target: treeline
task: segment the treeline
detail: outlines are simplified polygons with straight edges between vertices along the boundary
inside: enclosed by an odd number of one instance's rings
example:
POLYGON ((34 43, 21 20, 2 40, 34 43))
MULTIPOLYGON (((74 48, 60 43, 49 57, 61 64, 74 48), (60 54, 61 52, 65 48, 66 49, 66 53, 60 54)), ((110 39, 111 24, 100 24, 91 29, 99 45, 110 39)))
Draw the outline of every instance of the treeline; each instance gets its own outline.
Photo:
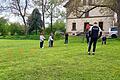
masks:
MULTIPOLYGON (((18 23, 8 23, 8 21, 2 17, 0 19, 0 36, 7 35, 24 35, 25 34, 25 30, 24 25, 22 25, 18 23)), ((59 32, 57 33, 61 32, 65 32, 65 25, 64 21, 58 20, 53 24, 53 28, 52 26, 53 30, 53 33, 59 32)), ((51 33, 51 25, 47 25, 49 26, 45 29, 45 34, 48 35, 51 33)), ((35 29, 29 34, 31 35, 35 35, 36 34, 36 30, 35 29)), ((38 36, 39 34, 39 29, 38 31, 38 36)))
POLYGON ((3 35, 23 35, 24 33, 24 26, 19 24, 20 23, 8 23, 8 21, 2 17, 0 19, 0 33, 1 37, 3 35))

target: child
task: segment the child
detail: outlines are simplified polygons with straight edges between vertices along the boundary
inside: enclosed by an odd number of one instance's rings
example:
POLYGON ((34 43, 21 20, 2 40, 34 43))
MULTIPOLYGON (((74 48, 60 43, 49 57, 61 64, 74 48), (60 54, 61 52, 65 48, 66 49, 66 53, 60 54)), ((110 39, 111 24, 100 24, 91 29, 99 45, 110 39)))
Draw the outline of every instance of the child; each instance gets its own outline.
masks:
POLYGON ((40 48, 43 48, 43 46, 45 38, 42 32, 40 35, 40 48))
POLYGON ((102 45, 105 44, 106 46, 106 38, 107 40, 106 35, 103 35, 102 38, 102 45))
POLYGON ((49 47, 53 47, 53 35, 51 33, 48 40, 49 42, 49 47))

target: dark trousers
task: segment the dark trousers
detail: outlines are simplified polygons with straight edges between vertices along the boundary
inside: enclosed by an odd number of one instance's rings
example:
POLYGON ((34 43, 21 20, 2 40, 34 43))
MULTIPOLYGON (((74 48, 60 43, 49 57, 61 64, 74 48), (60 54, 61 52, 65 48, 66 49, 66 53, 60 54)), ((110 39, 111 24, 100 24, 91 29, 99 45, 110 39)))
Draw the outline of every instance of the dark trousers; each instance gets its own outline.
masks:
POLYGON ((53 41, 51 39, 49 42, 49 47, 53 47, 53 41))
POLYGON ((53 47, 53 41, 51 41, 51 47, 53 47))
POLYGON ((68 39, 65 39, 65 40, 64 44, 68 44, 68 39))
POLYGON ((105 44, 106 46, 106 40, 104 41, 102 41, 102 45, 105 44))
POLYGON ((92 44, 93 44, 93 52, 95 52, 96 48, 96 46, 98 38, 90 38, 89 41, 88 52, 90 52, 92 44))
POLYGON ((105 37, 103 37, 102 40, 102 45, 105 44, 106 44, 106 42, 107 38, 105 37))
POLYGON ((41 42, 40 43, 40 48, 43 48, 44 41, 43 41, 41 42))

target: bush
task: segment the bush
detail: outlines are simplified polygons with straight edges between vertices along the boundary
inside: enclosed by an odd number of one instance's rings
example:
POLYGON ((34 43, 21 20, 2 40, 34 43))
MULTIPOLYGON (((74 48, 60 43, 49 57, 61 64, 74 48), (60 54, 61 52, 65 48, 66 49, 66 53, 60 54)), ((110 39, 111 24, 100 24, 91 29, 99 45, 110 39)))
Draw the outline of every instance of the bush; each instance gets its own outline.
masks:
MULTIPOLYGON (((66 28, 65 30, 65 23, 62 21, 57 21, 53 24, 52 28, 52 32, 55 33, 57 31, 65 32, 66 28)), ((51 32, 51 25, 50 25, 46 28, 45 33, 49 35, 51 32)))
POLYGON ((55 36, 55 40, 59 40, 64 38, 63 35, 59 34, 61 33, 56 33, 55 36))
POLYGON ((24 27, 17 23, 13 23, 9 25, 9 24, 6 23, 5 25, 0 25, 0 31, 1 35, 23 35, 24 33, 24 27))
POLYGON ((1 35, 7 34, 6 33, 6 27, 8 24, 6 19, 3 18, 5 17, 1 17, 0 20, 0 31, 1 35))
MULTIPOLYGON (((0 36, 0 39, 6 39, 19 40, 39 40, 39 36, 41 35, 29 35, 23 36, 15 35, 17 36, 13 35, 11 36, 0 36)), ((56 41, 57 40, 63 39, 63 36, 59 34, 57 34, 54 36, 56 41)), ((49 36, 50 35, 45 35, 46 40, 48 40, 49 36)))
POLYGON ((15 35, 15 34, 19 35, 23 35, 24 33, 24 27, 22 26, 18 23, 12 23, 9 27, 7 32, 11 32, 11 35, 15 35))
POLYGON ((0 39, 6 39, 19 40, 38 40, 39 38, 39 36, 34 35, 36 36, 30 35, 26 35, 28 36, 0 36, 0 39))

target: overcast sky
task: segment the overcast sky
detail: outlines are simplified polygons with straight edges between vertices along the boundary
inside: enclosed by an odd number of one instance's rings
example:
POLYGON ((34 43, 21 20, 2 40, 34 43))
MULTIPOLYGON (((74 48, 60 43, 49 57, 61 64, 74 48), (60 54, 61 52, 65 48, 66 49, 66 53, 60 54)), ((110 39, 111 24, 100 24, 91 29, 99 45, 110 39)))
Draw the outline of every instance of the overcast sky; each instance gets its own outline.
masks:
MULTIPOLYGON (((17 22, 21 22, 19 23, 23 24, 22 19, 20 16, 15 16, 14 13, 13 15, 9 9, 8 11, 2 12, 0 13, 0 17, 2 17, 2 16, 9 20, 9 22, 13 22, 11 23, 17 22)), ((8 6, 10 2, 10 0, 0 0, 0 7, 1 5, 4 6, 8 6), (5 2, 6 1, 8 2, 5 2)), ((32 5, 31 9, 30 7, 28 11, 27 9, 27 13, 30 14, 32 13, 33 9, 37 7, 38 6, 35 6, 33 5, 31 0, 30 0, 30 4, 32 5)), ((61 5, 60 7, 61 11, 65 11, 65 7, 64 9, 61 5)), ((49 17, 47 20, 46 18, 46 23, 50 23, 49 17)), ((25 0, 20 0, 23 1, 24 1, 25 0)), ((25 2, 21 2, 23 3, 25 2)))

